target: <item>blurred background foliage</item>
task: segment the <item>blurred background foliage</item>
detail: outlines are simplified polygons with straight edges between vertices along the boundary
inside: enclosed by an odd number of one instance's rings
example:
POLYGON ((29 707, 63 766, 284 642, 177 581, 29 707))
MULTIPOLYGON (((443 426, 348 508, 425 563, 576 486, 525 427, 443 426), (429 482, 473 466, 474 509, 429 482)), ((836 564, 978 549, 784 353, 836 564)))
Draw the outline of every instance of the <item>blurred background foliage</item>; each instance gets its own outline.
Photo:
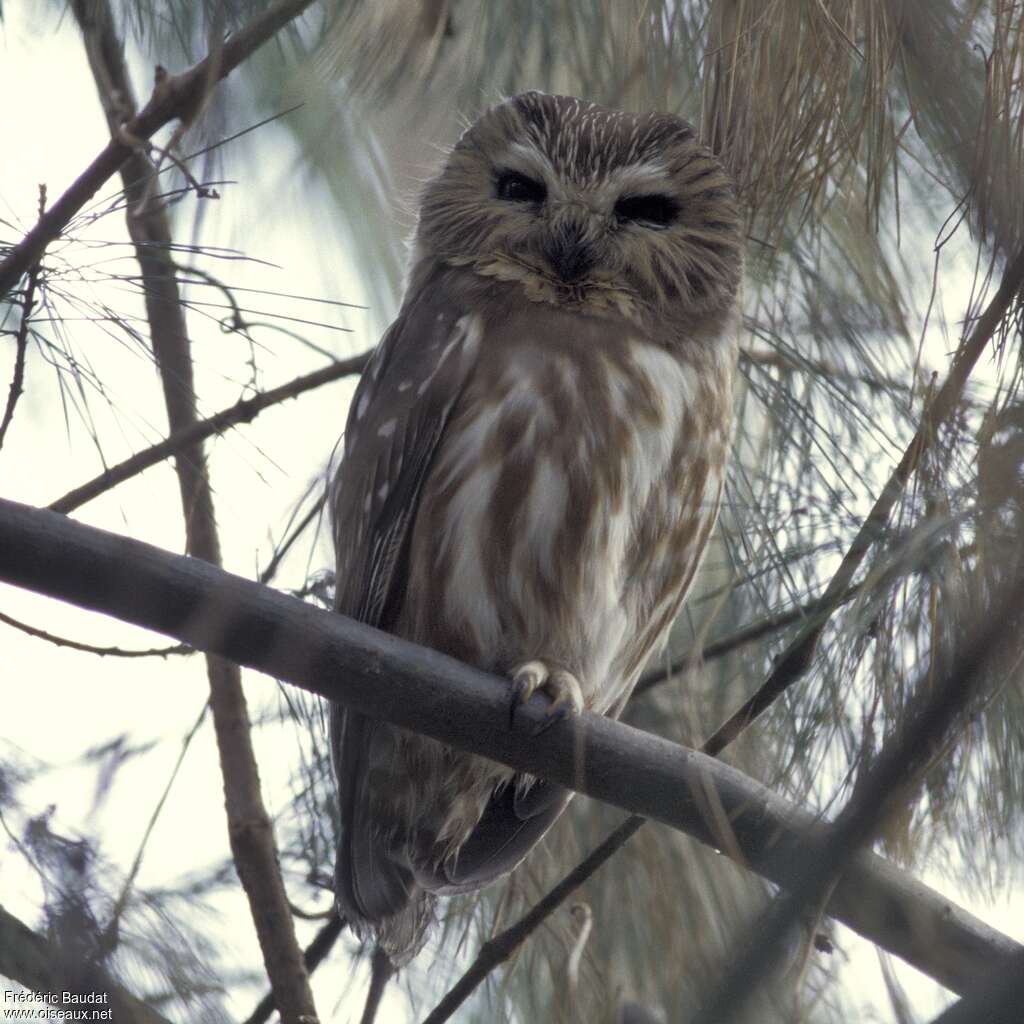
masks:
MULTIPOLYGON (((669 648, 652 669, 763 620, 789 620, 714 658, 694 658, 635 698, 625 715, 633 724, 696 746, 759 685, 801 622, 800 609, 822 592, 920 421, 922 408, 1020 243, 1024 222, 1024 8, 1018 0, 406 0, 338 0, 312 9, 234 73, 184 139, 182 152, 209 151, 189 163, 200 181, 241 180, 233 199, 255 233, 267 208, 301 208, 320 230, 298 242, 320 267, 320 280, 281 289, 315 298, 352 301, 336 284, 345 275, 358 280, 373 335, 398 311, 404 254, 420 184, 435 171, 463 125, 500 97, 529 88, 579 95, 615 107, 673 110, 696 122, 736 175, 749 223, 741 388, 731 476, 716 541, 669 648), (223 138, 274 114, 276 119, 222 147, 223 138)), ((1021 318, 1019 305, 925 455, 886 529, 869 552, 850 600, 831 618, 810 672, 724 755, 743 770, 814 811, 834 812, 900 719, 922 673, 941 670, 999 579, 1020 572, 1024 502, 1024 414, 1021 403, 1021 318)), ((510 968, 495 975, 459 1020, 616 1021, 623 998, 636 999, 672 1022, 693 1013, 768 894, 766 885, 713 852, 669 830, 649 825, 578 894, 594 917, 578 976, 567 968, 580 917, 563 911, 529 941, 510 968)), ((980 895, 1013 881, 1023 852, 1024 689, 1016 660, 1004 665, 953 744, 937 753, 925 785, 883 837, 881 852, 980 895)), ((578 799, 537 853, 504 884, 447 905, 442 935, 397 982, 421 1017, 491 931, 513 920, 620 820, 611 809, 578 799)), ((282 692, 257 722, 296 768, 277 823, 283 867, 296 905, 324 908, 333 852, 332 802, 319 709, 299 694, 282 692)), ((111 295, 111 285, 131 286, 124 268, 80 292, 84 248, 72 245, 81 217, 49 262, 43 288, 51 318, 33 338, 58 371, 70 431, 88 430, 106 379, 75 346, 68 318, 110 308, 123 336, 144 351, 146 332, 111 295)), ((265 5, 246 0, 113 0, 114 13, 140 86, 153 63, 182 67, 265 5)), ((840 935, 834 955, 794 956, 790 981, 752 1012, 756 1021, 863 1019, 840 935)), ((249 327, 215 366, 227 380, 256 383, 263 360, 357 351, 374 338, 323 340, 287 300, 264 293, 269 332, 249 327)), ((175 970, 148 965, 186 1000, 192 985, 211 1020, 220 1019, 201 936, 182 888, 131 896, 121 934, 147 934, 138 922, 175 920, 175 970)), ((210 273, 224 264, 217 234, 180 180, 171 187, 176 236, 190 262, 210 273)), ((297 591, 331 560, 322 536, 309 529, 284 557, 279 579, 297 591)), ((69 872, 65 848, 37 821, 35 855, 49 878, 69 872)), ((326 467, 343 413, 304 438, 312 460, 326 467)), ((95 918, 115 883, 78 858, 95 918)), ((0 772, 0 811, 14 803, 20 776, 13 763, 0 772)), ((894 974, 886 973, 892 1015, 910 1014, 894 974)), ((336 962, 324 966, 340 999, 354 982, 336 962)), ((222 868, 192 882, 198 889, 231 883, 222 868)), ((203 349, 195 352, 201 389, 212 374, 203 349)), ((294 494, 297 521, 318 496, 294 494)), ((196 301, 189 316, 218 318, 196 301)), ((221 962, 220 983, 239 966, 221 962)), ((118 213, 116 201, 88 215, 118 213)))

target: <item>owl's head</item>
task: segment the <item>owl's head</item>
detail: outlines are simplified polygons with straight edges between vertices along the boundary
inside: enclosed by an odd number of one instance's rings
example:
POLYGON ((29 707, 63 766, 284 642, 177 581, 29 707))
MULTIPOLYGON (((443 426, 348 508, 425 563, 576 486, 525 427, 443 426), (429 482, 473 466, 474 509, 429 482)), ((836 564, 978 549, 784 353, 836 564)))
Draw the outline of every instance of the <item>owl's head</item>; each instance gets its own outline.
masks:
POLYGON ((641 316, 689 317, 728 310, 735 301, 742 268, 743 236, 732 183, 716 157, 698 141, 693 127, 677 116, 659 113, 634 114, 605 108, 579 99, 528 92, 492 108, 464 133, 439 176, 428 184, 422 202, 417 237, 417 252, 489 277, 520 284, 531 298, 581 306, 594 312, 631 310, 641 316))

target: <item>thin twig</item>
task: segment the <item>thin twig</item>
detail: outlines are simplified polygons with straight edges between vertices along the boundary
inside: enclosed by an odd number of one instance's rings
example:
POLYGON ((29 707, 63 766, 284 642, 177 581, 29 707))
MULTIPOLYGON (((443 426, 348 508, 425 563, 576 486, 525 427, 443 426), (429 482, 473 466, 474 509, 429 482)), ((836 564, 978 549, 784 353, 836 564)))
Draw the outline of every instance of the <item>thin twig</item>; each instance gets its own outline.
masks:
POLYGON ((573 905, 569 910, 580 920, 579 929, 572 945, 566 966, 566 988, 570 1002, 574 1002, 579 984, 579 973, 582 957, 593 928, 593 913, 588 904, 580 902, 573 905))
POLYGON ((137 851, 104 930, 106 938, 113 939, 136 878, 140 869, 147 845, 157 822, 162 812, 191 744, 206 718, 210 702, 207 700, 193 725, 182 739, 180 751, 163 790, 153 810, 139 843, 137 851))
POLYGON ((757 366, 778 369, 783 371, 811 373, 821 377, 832 378, 864 386, 876 392, 883 391, 890 393, 894 391, 913 392, 914 385, 900 379, 884 376, 873 376, 849 370, 841 366, 825 361, 812 359, 790 354, 782 351, 769 351, 745 349, 740 351, 740 359, 757 366))
POLYGON ((275 550, 270 562, 258 577, 260 583, 268 583, 276 573, 284 557, 297 540, 322 512, 326 496, 322 494, 305 515, 294 527, 279 547, 275 550))
POLYGON ((576 889, 586 881, 644 825, 647 819, 639 815, 631 815, 601 842, 585 859, 578 864, 540 899, 525 915, 512 925, 483 944, 473 962, 421 1024, 437 1024, 449 1020, 451 1016, 496 967, 500 966, 576 889))
MULTIPOLYGON (((146 139, 174 119, 189 119, 206 93, 311 4, 313 0, 279 0, 224 41, 217 44, 207 57, 180 75, 166 77, 158 85, 144 109, 129 119, 123 127, 131 138, 146 139)), ((47 246, 58 237, 73 217, 136 150, 117 133, 45 215, 0 264, 0 297, 5 296, 31 267, 40 261, 47 246)))
POLYGON ((327 383, 361 372, 370 353, 364 353, 302 376, 290 382, 239 402, 207 418, 184 426, 162 441, 130 457, 63 495, 47 506, 54 511, 68 513, 136 475, 172 456, 177 456, 205 440, 239 424, 250 422, 264 410, 327 383))
MULTIPOLYGON (((696 665, 705 664, 796 623, 811 619, 822 610, 820 598, 780 613, 766 616, 736 630, 729 634, 698 649, 692 648, 672 658, 668 665, 655 665, 642 674, 632 696, 637 697, 653 687, 667 681, 682 672, 696 665)), ((851 587, 844 596, 842 604, 854 598, 859 591, 860 587, 851 587)))
POLYGON ((134 650, 110 646, 106 647, 88 644, 61 637, 25 623, 0 611, 0 621, 29 635, 56 645, 95 655, 127 658, 162 657, 195 653, 190 645, 180 644, 157 648, 134 650))
MULTIPOLYGON (((22 313, 16 337, 15 360, 12 379, 3 416, 0 420, 0 449, 2 447, 19 398, 23 392, 23 386, 30 317, 35 305, 35 293, 42 265, 38 262, 30 268, 22 305, 22 313)), ((46 184, 39 184, 39 217, 43 216, 46 200, 46 184)))

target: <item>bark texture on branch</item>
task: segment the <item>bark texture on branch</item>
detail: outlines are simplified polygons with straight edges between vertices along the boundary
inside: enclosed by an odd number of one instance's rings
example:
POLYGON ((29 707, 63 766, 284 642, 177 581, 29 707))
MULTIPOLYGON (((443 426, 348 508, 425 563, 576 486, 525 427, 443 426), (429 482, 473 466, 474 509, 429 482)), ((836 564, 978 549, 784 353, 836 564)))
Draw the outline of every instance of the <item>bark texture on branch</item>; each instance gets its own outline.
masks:
MULTIPOLYGON (((745 865, 787 889, 801 884, 794 871, 808 845, 820 841, 824 829, 815 816, 784 800, 728 765, 615 721, 586 713, 533 739, 530 732, 546 718, 543 697, 532 698, 509 729, 507 681, 197 561, 68 520, 56 514, 0 499, 0 579, 161 632, 387 721, 571 787, 590 796, 662 822, 716 848, 734 850, 745 865)), ((965 993, 992 969, 1009 963, 1022 947, 877 855, 858 853, 833 894, 827 913, 953 990, 965 993)))

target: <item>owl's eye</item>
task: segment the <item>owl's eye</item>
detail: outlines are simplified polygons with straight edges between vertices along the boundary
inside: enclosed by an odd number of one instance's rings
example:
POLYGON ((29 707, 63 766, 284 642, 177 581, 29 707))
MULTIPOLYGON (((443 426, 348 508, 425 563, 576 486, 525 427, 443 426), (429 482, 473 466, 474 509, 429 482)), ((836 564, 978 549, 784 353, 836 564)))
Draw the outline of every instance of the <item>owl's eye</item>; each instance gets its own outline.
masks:
POLYGON ((615 217, 624 222, 640 222, 647 225, 662 228, 667 226, 675 220, 678 213, 678 205, 671 197, 663 194, 648 194, 646 195, 624 196, 617 201, 614 208, 615 217))
POLYGON ((516 202, 543 203, 546 198, 547 190, 544 183, 514 171, 507 170, 499 172, 496 182, 497 195, 499 199, 516 202))

